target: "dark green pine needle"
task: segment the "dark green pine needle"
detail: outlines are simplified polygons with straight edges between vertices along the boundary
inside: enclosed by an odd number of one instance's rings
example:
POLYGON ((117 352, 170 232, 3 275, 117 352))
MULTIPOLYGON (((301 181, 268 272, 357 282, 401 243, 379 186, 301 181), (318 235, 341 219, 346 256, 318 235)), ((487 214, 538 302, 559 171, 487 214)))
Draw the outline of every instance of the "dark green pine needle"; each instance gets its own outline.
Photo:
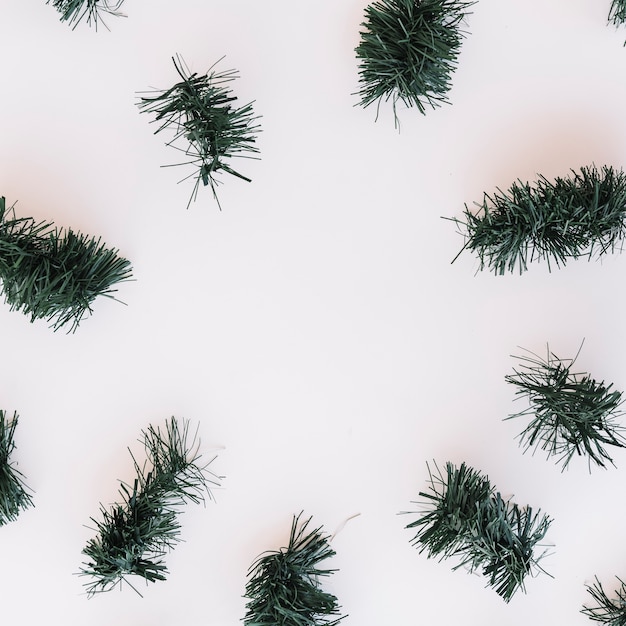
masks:
POLYGON ((188 206, 196 199, 200 184, 211 187, 215 199, 219 205, 216 189, 219 182, 216 176, 224 172, 250 183, 249 179, 231 166, 230 161, 234 157, 251 158, 260 151, 255 143, 259 130, 251 103, 238 108, 234 104, 237 98, 233 96, 229 84, 239 76, 235 70, 219 72, 210 69, 208 74, 201 75, 190 73, 180 58, 173 59, 174 67, 182 80, 168 90, 156 92, 154 96, 140 98, 138 105, 140 111, 156 115, 154 121, 159 124, 155 134, 168 129, 174 136, 168 143, 183 153, 188 160, 176 165, 193 165, 194 172, 185 178, 195 177, 195 183, 188 206))
POLYGON ((47 222, 36 222, 31 218, 16 218, 13 207, 6 209, 5 199, 0 197, 0 279, 5 300, 12 310, 20 311, 29 316, 32 322, 38 319, 47 319, 55 331, 63 327, 68 327, 68 332, 74 332, 84 318, 91 314, 93 301, 100 295, 115 299, 113 285, 131 278, 130 262, 119 256, 116 249, 107 248, 100 240, 70 230, 62 230, 47 222))
POLYGON ((47 4, 52 3, 53 7, 57 9, 61 15, 61 21, 68 22, 74 29, 84 18, 91 27, 92 23, 96 29, 100 22, 106 27, 102 18, 103 14, 115 16, 119 16, 123 15, 119 10, 125 0, 47 0, 47 4))
POLYGON ((519 589, 525 591, 525 578, 542 570, 538 564, 544 554, 535 555, 536 548, 545 535, 551 522, 547 516, 536 513, 529 507, 522 508, 509 500, 505 500, 491 485, 488 478, 464 463, 459 468, 448 462, 444 476, 438 468, 435 475, 429 469, 430 487, 429 492, 421 492, 420 496, 425 498, 425 510, 421 511, 418 518, 405 527, 418 531, 410 541, 422 552, 426 551, 428 557, 438 557, 442 559, 454 556, 460 561, 452 569, 464 567, 472 571, 479 571, 487 578, 487 585, 492 587, 507 603, 519 589))
POLYGON ((10 458, 15 447, 14 436, 18 421, 18 414, 14 413, 11 419, 7 418, 5 411, 0 409, 0 526, 15 520, 21 511, 33 506, 32 497, 28 492, 22 474, 15 467, 10 458))
POLYGON ((359 61, 360 103, 364 108, 375 102, 392 100, 395 120, 397 125, 396 105, 399 101, 408 106, 415 106, 421 113, 425 113, 427 105, 433 108, 448 102, 451 76, 456 67, 464 32, 459 27, 473 1, 453 0, 378 0, 366 8, 361 40, 355 52, 359 61))
POLYGON ((531 420, 519 436, 520 444, 525 450, 542 448, 549 457, 555 456, 557 464, 561 462, 563 471, 574 456, 587 456, 590 468, 592 462, 602 467, 614 462, 604 446, 626 447, 626 441, 622 434, 623 429, 615 420, 624 413, 620 409, 622 402, 622 393, 612 389, 612 384, 607 385, 603 382, 598 382, 588 374, 571 371, 576 359, 560 359, 548 350, 546 359, 529 352, 529 356, 517 357, 522 365, 514 370, 514 374, 505 376, 505 381, 517 387, 516 396, 528 398, 529 407, 504 419, 532 416, 531 420))
POLYGON ((199 465, 198 443, 195 436, 189 437, 189 422, 180 423, 173 417, 167 422, 165 432, 151 426, 143 432, 141 441, 146 449, 147 462, 139 465, 133 456, 136 477, 131 485, 121 482, 120 489, 121 502, 108 508, 101 505, 102 521, 93 519, 97 536, 89 541, 82 552, 90 559, 83 566, 80 573, 93 579, 85 585, 89 596, 107 591, 125 582, 137 591, 127 578, 131 575, 139 576, 149 583, 166 579, 168 571, 163 558, 180 540, 180 526, 178 515, 180 507, 187 502, 201 503, 206 496, 212 497, 209 484, 219 485, 218 477, 208 471, 207 464, 199 465))
POLYGON ((480 208, 475 214, 466 207, 464 213, 465 221, 454 219, 466 240, 461 252, 467 249, 477 254, 480 262, 480 270, 487 268, 497 274, 519 270, 520 274, 528 269, 528 264, 534 261, 546 261, 550 270, 552 264, 561 267, 570 259, 585 257, 591 258, 622 249, 626 226, 626 174, 607 165, 598 170, 595 166, 583 167, 568 178, 557 178, 552 182, 541 176, 534 186, 517 180, 506 193, 498 189, 493 196, 484 195, 483 203, 475 203, 480 208))
POLYGON ((321 527, 307 532, 311 518, 300 525, 300 514, 293 519, 289 543, 287 547, 275 552, 264 553, 253 564, 248 572, 249 579, 246 586, 247 610, 244 620, 245 626, 336 626, 345 616, 337 617, 340 613, 337 597, 321 589, 319 578, 332 574, 335 570, 319 568, 322 561, 335 555, 334 550, 330 547, 328 537, 321 532, 321 527))
POLYGON ((587 590, 593 599, 594 605, 590 606, 584 606, 581 612, 587 616, 593 621, 600 622, 609 626, 626 626, 626 584, 618 577, 616 577, 620 584, 619 588, 615 591, 616 597, 610 599, 596 576, 594 585, 587 585, 587 590))

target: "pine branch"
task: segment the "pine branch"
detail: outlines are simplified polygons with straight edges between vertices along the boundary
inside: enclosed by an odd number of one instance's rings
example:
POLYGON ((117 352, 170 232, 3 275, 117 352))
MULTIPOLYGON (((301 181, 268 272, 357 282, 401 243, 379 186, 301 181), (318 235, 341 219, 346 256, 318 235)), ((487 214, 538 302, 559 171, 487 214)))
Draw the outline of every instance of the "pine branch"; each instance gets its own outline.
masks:
POLYGON ((442 559, 454 556, 460 560, 453 570, 464 567, 472 571, 479 570, 488 580, 487 585, 492 587, 507 603, 519 589, 525 591, 525 578, 542 570, 538 564, 544 554, 535 557, 535 549, 546 533, 551 521, 546 515, 541 516, 529 507, 521 508, 516 504, 503 498, 490 484, 489 479, 464 463, 458 468, 447 462, 445 478, 437 468, 437 475, 433 475, 429 467, 430 487, 428 492, 420 492, 420 496, 426 498, 426 509, 419 513, 419 518, 405 527, 418 530, 411 543, 427 553, 428 558, 437 556, 442 559))
POLYGON ((91 306, 96 297, 104 296, 114 299, 112 285, 131 279, 131 270, 129 261, 118 256, 117 250, 108 248, 99 239, 91 238, 68 229, 64 231, 56 228, 52 223, 36 222, 31 218, 16 218, 13 207, 7 210, 3 196, 0 200, 0 278, 5 299, 11 310, 16 310, 30 316, 31 323, 38 319, 47 319, 55 331, 69 325, 69 332, 74 332, 82 320, 92 312, 91 306))
POLYGON ((416 520, 405 527, 418 530, 410 543, 415 546, 421 546, 419 552, 427 551, 428 558, 435 557, 445 558, 457 553, 464 544, 472 523, 476 518, 480 504, 493 495, 493 488, 488 479, 464 463, 458 469, 449 461, 446 465, 445 479, 435 463, 436 474, 433 473, 427 463, 430 486, 428 492, 420 492, 419 496, 425 498, 428 509, 416 520))
POLYGON ((102 17, 103 14, 119 17, 124 15, 119 10, 125 0, 47 0, 47 4, 52 3, 53 7, 57 9, 61 15, 60 20, 67 23, 74 28, 85 18, 89 27, 93 24, 96 29, 100 22, 108 29, 102 17))
POLYGON ((197 172, 194 186, 188 206, 196 199, 200 184, 211 187, 215 199, 219 206, 216 189, 219 182, 216 176, 221 173, 226 173, 248 182, 248 178, 231 167, 229 160, 236 157, 245 158, 256 158, 251 156, 260 152, 254 144, 259 127, 253 123, 259 118, 253 115, 252 102, 237 109, 233 104, 237 100, 227 85, 239 76, 235 70, 217 72, 210 69, 208 74, 200 75, 190 73, 180 58, 172 58, 175 68, 182 80, 166 91, 157 91, 155 96, 141 98, 138 106, 141 112, 155 114, 155 122, 160 123, 155 134, 168 129, 174 136, 167 144, 181 151, 189 160, 175 165, 192 165, 197 172))
POLYGON ((146 449, 147 462, 141 465, 132 457, 137 476, 131 485, 121 482, 119 491, 122 502, 109 508, 100 505, 102 521, 92 520, 96 525, 97 536, 89 541, 82 552, 91 560, 84 563, 80 573, 95 579, 85 585, 89 596, 110 590, 124 582, 137 591, 128 580, 129 574, 144 578, 147 583, 165 579, 168 572, 163 558, 180 540, 180 526, 178 515, 180 507, 188 502, 198 503, 204 501, 205 494, 213 498, 208 484, 219 485, 218 477, 208 471, 208 464, 199 465, 198 443, 195 436, 189 439, 189 422, 180 423, 173 417, 167 422, 165 432, 151 426, 143 432, 141 441, 146 449))
POLYGON ((14 435, 18 422, 18 414, 14 412, 12 419, 7 418, 4 410, 0 410, 0 527, 16 519, 21 511, 33 506, 32 497, 27 491, 23 475, 14 466, 10 459, 11 454, 15 448, 14 435))
POLYGON ((485 194, 482 204, 476 203, 479 208, 478 213, 473 213, 466 207, 464 212, 465 222, 454 218, 466 240, 461 252, 467 248, 476 253, 480 261, 480 270, 487 268, 499 275, 519 269, 520 274, 528 269, 528 263, 535 261, 547 261, 549 270, 553 262, 558 268, 572 258, 601 256, 609 252, 621 251, 625 232, 626 208, 626 176, 622 170, 617 171, 608 165, 599 170, 593 166, 581 168, 579 173, 572 170, 571 178, 557 178, 552 182, 541 176, 534 186, 517 180, 506 193, 498 189, 492 197, 485 194))
POLYGON ((612 384, 606 385, 591 378, 589 374, 572 372, 576 358, 563 360, 558 358, 548 349, 546 360, 530 352, 529 356, 517 357, 522 363, 513 375, 506 375, 505 381, 517 387, 516 395, 528 399, 529 407, 504 419, 533 416, 528 425, 519 436, 524 452, 540 448, 547 452, 548 457, 555 455, 557 464, 561 462, 563 471, 575 455, 587 456, 590 467, 592 461, 601 467, 606 467, 607 462, 613 464, 613 460, 605 448, 606 445, 626 448, 626 440, 622 434, 623 428, 614 422, 624 412, 619 409, 623 401, 621 392, 612 390, 612 384))
POLYGON ((398 123, 396 108, 398 101, 409 107, 414 105, 424 115, 427 106, 434 108, 448 101, 447 93, 450 89, 451 75, 456 68, 462 40, 465 35, 460 26, 468 10, 475 2, 460 0, 377 0, 365 9, 365 20, 362 24, 361 40, 355 51, 359 61, 360 105, 366 107, 375 102, 392 101, 396 127, 398 123))
POLYGON ((593 598, 595 605, 590 607, 586 606, 580 611, 592 620, 611 626, 626 626, 626 584, 618 577, 616 577, 620 584, 620 588, 616 590, 616 598, 612 599, 608 597, 602 585, 596 576, 596 582, 591 586, 587 585, 587 590, 593 598))
POLYGON ((609 15, 609 22, 618 27, 626 24, 626 0, 612 0, 609 15))
POLYGON ((340 614, 337 598, 333 595, 322 590, 318 578, 332 574, 335 570, 319 568, 319 564, 324 560, 336 554, 330 546, 328 537, 318 528, 307 533, 307 528, 311 518, 300 525, 300 515, 294 517, 288 546, 276 552, 265 553, 256 560, 249 570, 245 596, 248 600, 244 625, 249 626, 336 626, 345 616, 333 618, 340 614))

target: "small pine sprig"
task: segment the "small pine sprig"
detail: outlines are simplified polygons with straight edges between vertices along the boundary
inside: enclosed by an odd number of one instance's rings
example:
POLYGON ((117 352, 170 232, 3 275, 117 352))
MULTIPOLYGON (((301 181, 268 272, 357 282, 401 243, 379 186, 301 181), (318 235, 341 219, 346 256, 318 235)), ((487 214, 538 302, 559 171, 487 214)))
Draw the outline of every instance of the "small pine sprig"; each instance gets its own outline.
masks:
POLYGON ((612 389, 613 385, 596 381, 588 373, 572 371, 576 359, 560 359, 548 349, 545 359, 531 352, 518 358, 522 362, 512 375, 506 375, 505 380, 516 387, 516 396, 528 398, 529 407, 504 419, 532 416, 531 420, 519 436, 520 445, 524 448, 524 452, 540 448, 547 452, 548 457, 556 457, 556 461, 565 470, 574 456, 587 456, 590 469, 592 462, 601 467, 614 462, 604 446, 626 447, 626 440, 622 434, 623 429, 615 420, 624 413, 619 409, 623 401, 621 392, 612 389))
POLYGON ((329 537, 321 532, 321 527, 307 532, 311 518, 300 524, 300 514, 293 519, 288 547, 278 551, 265 553, 258 558, 249 569, 245 597, 249 600, 246 605, 247 611, 243 621, 247 626, 335 626, 346 616, 334 617, 340 615, 337 597, 321 589, 319 578, 330 575, 337 570, 319 568, 322 561, 335 555, 335 551, 329 546, 329 537))
POLYGON ((579 172, 572 170, 572 177, 550 181, 541 175, 534 186, 517 180, 505 193, 499 189, 491 196, 485 194, 482 203, 475 203, 480 209, 474 214, 466 205, 464 213, 465 221, 454 219, 465 239, 465 244, 455 259, 466 249, 476 253, 480 262, 480 271, 486 268, 500 275, 518 269, 520 274, 528 269, 528 264, 534 261, 547 261, 549 271, 553 262, 557 268, 566 264, 567 260, 582 257, 599 257, 610 252, 621 251, 626 228, 626 173, 605 165, 599 170, 594 166, 580 168, 579 172))
POLYGON ((92 313, 91 305, 99 295, 115 299, 113 285, 131 278, 130 262, 119 256, 116 249, 108 248, 98 239, 75 232, 70 229, 62 230, 47 222, 36 222, 31 218, 16 218, 14 207, 6 208, 5 197, 0 199, 0 279, 5 300, 12 310, 16 310, 30 316, 31 323, 40 318, 47 320, 55 331, 67 326, 70 332, 74 332, 84 318, 92 313))
POLYGON ((57 9, 61 15, 60 20, 63 22, 68 22, 74 29, 84 18, 89 26, 93 25, 97 29, 98 24, 101 23, 108 28, 103 20, 103 15, 120 16, 124 16, 119 10, 125 0, 47 0, 47 4, 52 3, 52 6, 57 9))
POLYGON ((14 437, 19 417, 15 411, 10 420, 4 410, 0 410, 0 526, 15 520, 22 511, 34 505, 31 496, 27 490, 22 473, 17 470, 10 459, 12 453, 15 448, 14 437))
MULTIPOLYGON (((251 158, 260 151, 255 144, 259 126, 254 123, 259 118, 254 116, 252 102, 238 108, 233 103, 237 100, 228 85, 239 76, 235 70, 217 72, 211 67, 207 74, 190 73, 181 58, 172 58, 175 68, 182 80, 166 91, 157 91, 155 96, 141 97, 138 105, 140 112, 155 114, 154 122, 159 124, 155 134, 168 129, 174 137, 166 143, 182 152, 189 159, 176 165, 193 165, 195 173, 195 183, 187 208, 196 198, 200 185, 210 186, 216 202, 220 206, 216 188, 219 182, 216 176, 221 173, 229 174, 247 182, 252 181, 228 164, 231 158, 251 158)), ((194 176, 190 174, 184 180, 194 176)))
POLYGON ((474 1, 452 0, 377 0, 366 8, 359 44, 355 51, 359 61, 360 105, 366 107, 375 102, 392 100, 395 123, 399 124, 396 108, 398 100, 408 107, 414 106, 424 115, 427 106, 434 108, 449 101, 447 95, 450 88, 451 75, 456 68, 462 40, 465 35, 460 26, 474 1))
POLYGON ((89 558, 79 573, 94 579, 85 584, 89 596, 110 590, 124 582, 139 593, 127 578, 132 575, 143 578, 146 583, 165 580, 168 572, 163 558, 180 540, 180 525, 178 513, 181 506, 189 502, 198 503, 211 496, 210 484, 219 485, 219 477, 208 471, 208 464, 199 465, 198 438, 189 436, 189 421, 181 423, 173 416, 166 424, 165 432, 150 425, 140 440, 145 446, 147 461, 141 465, 132 457, 137 476, 131 484, 121 482, 119 492, 122 502, 109 508, 101 505, 101 522, 92 518, 98 535, 88 542, 82 553, 89 558))
POLYGON ((478 512, 479 506, 493 495, 493 489, 488 478, 464 463, 457 467, 448 461, 445 468, 445 477, 435 463, 436 474, 427 463, 429 478, 429 492, 419 492, 419 496, 426 499, 427 508, 420 517, 406 526, 407 529, 416 529, 416 533, 410 543, 419 548, 420 552, 426 551, 428 558, 435 557, 446 558, 458 552, 465 542, 465 538, 478 512))
POLYGON ((621 26, 626 24, 626 0, 612 0, 612 2, 609 13, 609 22, 616 26, 621 26))
POLYGON ((405 527, 418 530, 410 542, 422 552, 426 550, 428 558, 439 556, 440 560, 454 556, 460 560, 453 570, 464 567, 472 571, 480 571, 487 579, 487 586, 491 587, 508 603, 518 590, 525 591, 525 578, 543 570, 538 564, 545 553, 535 556, 535 550, 544 537, 551 522, 549 517, 533 511, 531 507, 520 507, 515 503, 505 499, 492 487, 488 478, 464 463, 459 468, 447 462, 445 477, 438 468, 436 476, 429 469, 430 487, 428 492, 420 492, 420 496, 425 498, 426 509, 420 512, 418 518, 405 527))
POLYGON ((612 626, 626 626, 626 584, 618 577, 616 577, 621 586, 616 590, 616 598, 609 598, 597 576, 593 585, 587 585, 587 590, 593 599, 595 605, 589 606, 584 606, 581 612, 592 620, 598 622, 612 626))
POLYGON ((519 507, 516 503, 503 499, 500 493, 496 494, 480 503, 478 514, 470 523, 465 539, 466 543, 460 553, 462 560, 454 569, 465 566, 471 571, 478 570, 488 579, 488 584, 508 603, 518 589, 525 591, 525 577, 539 571, 545 571, 538 565, 545 552, 535 557, 536 546, 543 540, 551 522, 550 518, 538 512, 534 514, 531 507, 519 507))

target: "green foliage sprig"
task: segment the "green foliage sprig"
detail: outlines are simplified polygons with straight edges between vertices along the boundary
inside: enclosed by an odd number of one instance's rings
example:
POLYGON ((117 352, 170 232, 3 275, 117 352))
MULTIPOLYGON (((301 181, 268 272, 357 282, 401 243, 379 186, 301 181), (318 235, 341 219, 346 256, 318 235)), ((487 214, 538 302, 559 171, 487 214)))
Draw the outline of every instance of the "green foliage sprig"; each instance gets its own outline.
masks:
POLYGON ((626 0, 612 0, 609 15, 609 22, 613 23, 616 26, 620 26, 626 23, 626 0))
POLYGON ((587 589, 596 605, 588 607, 586 606, 580 611, 592 620, 611 626, 626 626, 626 584, 618 577, 616 577, 620 584, 620 588, 616 590, 616 598, 609 598, 600 582, 596 576, 596 582, 592 585, 587 585, 587 589))
POLYGON ((19 417, 16 412, 11 419, 7 418, 5 411, 0 409, 0 526, 15 520, 21 511, 33 506, 32 498, 27 490, 22 473, 17 470, 10 459, 12 453, 15 448, 14 437, 19 417))
POLYGON ((505 376, 505 381, 517 387, 516 396, 528 398, 529 407, 504 419, 509 419, 531 415, 532 419, 519 436, 520 444, 525 451, 540 448, 547 452, 548 457, 555 456, 557 464, 561 462, 563 471, 575 455, 587 456, 590 467, 592 462, 602 467, 614 462, 604 446, 626 447, 626 440, 622 434, 623 429, 615 420, 624 413, 619 408, 623 401, 621 392, 612 389, 612 385, 598 382, 585 372, 572 372, 576 359, 560 359, 548 349, 545 359, 530 352, 525 356, 517 357, 521 362, 520 368, 514 369, 514 374, 505 376))
POLYGON ((460 253, 467 249, 477 254, 480 262, 480 270, 487 268, 497 274, 519 270, 520 274, 528 269, 528 263, 535 261, 547 261, 549 270, 553 262, 558 268, 572 258, 601 256, 609 252, 621 251, 625 233, 626 205, 626 174, 607 165, 598 170, 595 166, 583 167, 568 178, 557 178, 552 182, 541 176, 534 186, 517 180, 505 193, 499 189, 493 196, 485 195, 482 203, 475 203, 480 208, 475 214, 466 207, 464 213, 465 221, 454 219, 465 238, 465 243, 460 253))
POLYGON ((103 14, 114 16, 121 16, 123 15, 119 10, 125 0, 47 0, 47 4, 52 3, 53 7, 57 9, 61 15, 61 22, 68 22, 74 29, 84 18, 91 27, 92 23, 96 29, 99 23, 106 25, 102 18, 103 14))
POLYGON ((32 218, 15 218, 14 206, 7 209, 3 196, 0 200, 0 279, 5 300, 12 310, 18 310, 31 317, 31 323, 37 319, 46 319, 54 330, 67 326, 70 332, 74 332, 82 320, 92 312, 91 305, 98 295, 113 298, 113 284, 131 279, 130 261, 118 256, 118 250, 107 248, 99 239, 91 238, 70 229, 62 230, 47 222, 37 222, 32 218))
POLYGON ((329 538, 321 532, 321 527, 307 532, 311 518, 300 525, 300 514, 293 519, 288 547, 278 551, 265 553, 254 562, 249 571, 245 597, 249 599, 244 622, 247 626, 329 626, 335 626, 346 616, 334 617, 340 614, 337 597, 320 589, 319 578, 337 571, 330 569, 322 569, 318 566, 322 561, 335 555, 335 551, 329 546, 329 538))
MULTIPOLYGON (((237 99, 232 93, 229 84, 239 76, 234 70, 220 72, 214 71, 212 66, 207 74, 201 75, 190 73, 180 58, 172 58, 175 68, 182 80, 166 91, 157 91, 155 96, 140 98, 138 105, 141 112, 155 114, 155 122, 160 123, 155 134, 169 128, 174 137, 167 143, 181 151, 189 160, 175 165, 193 165, 196 172, 194 188, 188 206, 196 199, 200 183, 204 186, 210 186, 219 207, 216 189, 218 182, 216 175, 223 172, 234 176, 247 182, 251 180, 231 167, 229 160, 235 157, 250 158, 259 151, 255 143, 259 126, 254 123, 258 118, 254 116, 252 102, 238 108, 233 104, 237 99)), ((184 180, 195 175, 190 173, 184 180)))
POLYGON ((133 456, 134 467, 137 475, 132 483, 121 482, 119 493, 123 502, 108 508, 101 505, 102 521, 92 520, 96 525, 97 536, 89 541, 82 552, 91 560, 84 563, 80 573, 94 579, 86 585, 88 596, 107 591, 125 582, 138 591, 128 580, 129 574, 144 578, 146 583, 165 580, 168 572, 162 557, 180 541, 179 507, 188 502, 201 503, 206 496, 212 497, 209 484, 218 485, 220 478, 208 471, 208 464, 199 465, 198 438, 189 436, 189 423, 185 421, 181 425, 174 416, 167 422, 165 432, 150 425, 140 439, 146 450, 147 462, 140 465, 133 456))
POLYGON ((540 515, 540 511, 534 513, 531 507, 521 507, 497 493, 486 476, 463 463, 459 468, 447 462, 445 476, 436 466, 436 474, 432 473, 429 466, 429 492, 420 492, 419 496, 425 498, 426 509, 420 513, 418 518, 405 527, 417 530, 410 543, 419 548, 420 553, 426 551, 428 558, 434 557, 445 558, 456 556, 460 561, 453 569, 465 567, 471 571, 480 571, 487 579, 487 585, 494 589, 507 603, 519 589, 525 590, 525 577, 542 570, 538 564, 543 555, 535 556, 535 549, 546 533, 552 520, 545 515, 540 515))
POLYGON ((395 121, 397 126, 396 106, 399 100, 406 106, 415 106, 422 113, 426 113, 426 105, 434 108, 448 101, 451 75, 456 68, 462 40, 465 34, 459 27, 473 1, 453 0, 377 0, 365 9, 365 20, 362 24, 361 40, 355 52, 359 61, 360 105, 366 107, 375 102, 392 101, 395 121))

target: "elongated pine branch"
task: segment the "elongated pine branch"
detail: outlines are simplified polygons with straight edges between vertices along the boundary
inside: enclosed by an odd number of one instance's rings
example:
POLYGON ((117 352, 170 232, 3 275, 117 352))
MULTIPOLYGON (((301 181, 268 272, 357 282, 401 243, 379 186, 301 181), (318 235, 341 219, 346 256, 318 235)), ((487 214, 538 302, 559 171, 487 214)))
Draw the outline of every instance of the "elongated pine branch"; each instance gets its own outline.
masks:
POLYGON ((605 446, 626 447, 626 440, 622 434, 624 429, 615 420, 624 413, 619 409, 623 401, 621 392, 612 389, 612 385, 597 381, 588 374, 571 371, 576 359, 559 359, 548 349, 546 359, 529 352, 527 356, 517 357, 521 362, 520 368, 514 369, 514 374, 505 376, 505 381, 517 387, 516 396, 528 398, 529 407, 504 419, 532 416, 528 424, 519 436, 520 444, 526 451, 540 449, 547 452, 548 457, 555 456, 564 471, 574 456, 586 456, 589 462, 604 467, 613 461, 605 446))
POLYGON ((178 515, 180 507, 188 502, 201 503, 206 496, 211 497, 210 484, 219 485, 219 478, 208 471, 208 464, 199 465, 200 456, 196 436, 189 437, 189 422, 181 423, 173 416, 167 423, 165 432, 151 426, 143 432, 141 441, 146 449, 147 461, 140 465, 133 456, 136 477, 132 483, 120 483, 121 502, 110 507, 101 506, 102 521, 93 519, 97 536, 88 542, 83 552, 89 559, 83 566, 80 573, 93 579, 85 585, 89 596, 109 590, 125 582, 137 591, 127 578, 131 575, 141 577, 147 582, 165 580, 168 572, 163 558, 180 540, 180 526, 178 515))
POLYGON ((141 112, 156 115, 153 121, 159 124, 155 134, 168 129, 174 137, 167 143, 184 154, 186 160, 176 165, 191 165, 195 171, 195 182, 188 206, 196 199, 200 184, 211 187, 215 199, 219 206, 216 188, 219 182, 216 176, 221 173, 226 173, 245 181, 251 180, 230 166, 230 160, 236 157, 253 158, 259 151, 255 143, 259 130, 251 103, 238 108, 233 105, 237 99, 232 93, 229 84, 239 76, 235 70, 217 72, 211 68, 207 74, 201 75, 190 73, 181 58, 173 58, 174 67, 182 80, 168 90, 158 91, 153 96, 141 97, 138 106, 141 112))
POLYGON ((509 500, 505 500, 491 485, 488 478, 464 463, 459 468, 448 462, 443 475, 435 463, 436 475, 429 469, 430 491, 419 493, 424 499, 424 509, 418 513, 418 518, 405 527, 417 531, 410 542, 422 552, 426 551, 428 557, 457 557, 458 563, 453 569, 463 567, 473 571, 480 571, 487 579, 487 585, 492 587, 507 603, 519 589, 525 591, 525 578, 544 570, 538 565, 545 553, 535 555, 536 548, 543 539, 551 522, 550 518, 537 512, 533 513, 532 507, 521 507, 509 500))
POLYGON ((534 186, 517 180, 506 192, 499 190, 492 196, 485 194, 476 214, 465 207, 465 221, 454 219, 465 239, 463 250, 470 250, 478 256, 481 270, 487 268, 497 274, 519 270, 520 274, 528 269, 528 264, 534 261, 547 261, 549 270, 553 264, 560 268, 570 259, 599 257, 610 252, 621 251, 626 230, 626 174, 607 165, 598 170, 595 166, 581 168, 579 172, 572 170, 572 176, 551 181, 541 176, 534 186))
POLYGON ((14 436, 19 416, 15 412, 10 420, 4 410, 0 410, 0 526, 16 520, 20 512, 34 505, 31 497, 27 490, 22 473, 16 468, 10 457, 15 447, 14 436))
POLYGON ((581 612, 592 620, 610 626, 626 626, 626 584, 618 577, 616 577, 620 584, 619 588, 615 591, 615 597, 611 598, 608 596, 598 578, 596 577, 594 585, 587 585, 587 590, 595 603, 590 606, 584 606, 581 612))
POLYGON ((307 532, 311 517, 301 524, 299 515, 293 519, 288 547, 278 551, 265 553, 258 557, 249 570, 245 596, 248 600, 244 624, 250 626, 336 626, 341 620, 337 598, 321 588, 319 578, 332 574, 336 570, 319 568, 321 562, 336 554, 329 544, 329 538, 321 532, 321 527, 307 532))
POLYGON ((409 107, 414 106, 423 114, 428 106, 434 108, 443 103, 447 103, 452 73, 456 68, 462 40, 465 34, 460 27, 473 1, 453 0, 377 0, 365 9, 365 20, 362 24, 361 40, 355 52, 359 61, 360 105, 364 107, 383 101, 392 101, 396 126, 398 122, 396 107, 399 101, 409 107))
POLYGON ((84 18, 89 26, 93 25, 97 29, 98 24, 102 23, 106 28, 106 24, 103 20, 103 15, 120 16, 124 15, 119 10, 125 0, 47 0, 47 4, 51 4, 61 14, 60 18, 62 22, 68 22, 74 29, 84 18))

